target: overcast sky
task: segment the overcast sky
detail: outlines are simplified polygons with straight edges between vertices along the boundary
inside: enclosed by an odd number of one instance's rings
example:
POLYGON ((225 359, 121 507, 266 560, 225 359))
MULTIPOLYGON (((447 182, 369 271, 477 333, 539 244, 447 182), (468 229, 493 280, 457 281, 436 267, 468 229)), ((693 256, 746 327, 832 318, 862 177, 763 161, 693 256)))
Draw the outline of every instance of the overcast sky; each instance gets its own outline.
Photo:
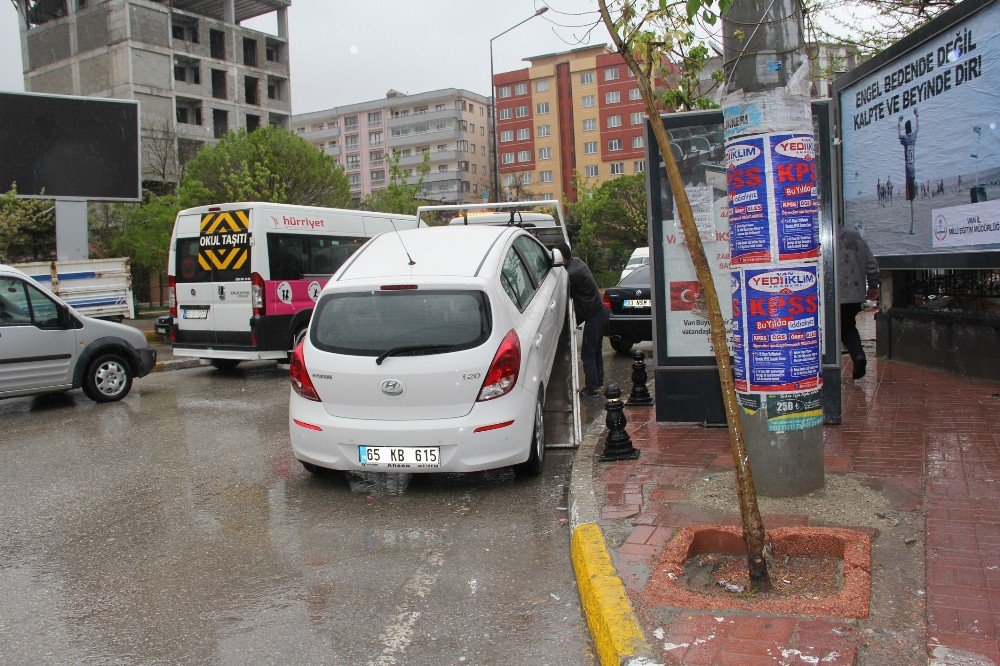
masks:
MULTIPOLYGON (((543 0, 370 0, 351 2, 325 0, 293 0, 289 13, 292 102, 295 114, 381 98, 391 87, 410 94, 450 87, 465 88, 486 96, 490 87, 490 39, 543 7, 543 0)), ((589 44, 611 43, 603 25, 588 34, 588 26, 597 21, 596 0, 544 0, 551 9, 494 41, 495 72, 509 71, 525 66, 524 57, 560 51, 589 44)), ((24 88, 16 12, 8 0, 0 0, 0 90, 21 92, 24 88)), ((274 15, 246 23, 251 27, 274 32, 274 15)))

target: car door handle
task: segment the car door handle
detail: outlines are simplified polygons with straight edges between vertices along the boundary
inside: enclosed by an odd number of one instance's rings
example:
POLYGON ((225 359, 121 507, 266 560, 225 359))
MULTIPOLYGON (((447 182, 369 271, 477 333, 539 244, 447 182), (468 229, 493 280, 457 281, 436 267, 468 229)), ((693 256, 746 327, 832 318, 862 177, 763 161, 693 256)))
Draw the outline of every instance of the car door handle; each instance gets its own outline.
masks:
POLYGON ((549 310, 552 311, 556 308, 557 302, 556 300, 552 300, 549 305, 549 310))
POLYGON ((534 344, 536 348, 540 347, 544 337, 543 334, 540 334, 535 337, 534 344))

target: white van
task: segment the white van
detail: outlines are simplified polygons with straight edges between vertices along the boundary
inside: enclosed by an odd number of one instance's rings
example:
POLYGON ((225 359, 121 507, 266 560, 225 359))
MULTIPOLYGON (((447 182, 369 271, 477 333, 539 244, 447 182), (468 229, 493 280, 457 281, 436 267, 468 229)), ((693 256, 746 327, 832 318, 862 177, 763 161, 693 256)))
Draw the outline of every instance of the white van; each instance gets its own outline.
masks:
POLYGON ((634 250, 626 264, 621 274, 620 280, 622 280, 638 267, 649 264, 650 258, 649 247, 641 247, 634 250))
POLYGON ((241 202, 199 207, 178 212, 170 245, 168 272, 171 323, 170 332, 174 355, 208 359, 216 368, 231 369, 244 360, 272 359, 283 361, 307 329, 312 310, 326 281, 363 243, 378 234, 417 227, 415 216, 255 202, 241 202))

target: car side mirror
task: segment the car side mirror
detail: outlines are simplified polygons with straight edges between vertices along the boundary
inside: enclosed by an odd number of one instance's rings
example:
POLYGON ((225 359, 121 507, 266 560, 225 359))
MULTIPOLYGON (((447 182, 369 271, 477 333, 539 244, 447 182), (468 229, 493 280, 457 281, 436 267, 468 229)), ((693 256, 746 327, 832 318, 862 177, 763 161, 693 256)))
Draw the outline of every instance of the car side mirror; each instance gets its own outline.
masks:
POLYGON ((70 329, 74 327, 74 323, 68 307, 64 305, 60 305, 58 318, 60 329, 70 329))
POLYGON ((565 265, 564 259, 562 254, 560 250, 554 248, 550 250, 552 259, 552 267, 561 267, 565 265))

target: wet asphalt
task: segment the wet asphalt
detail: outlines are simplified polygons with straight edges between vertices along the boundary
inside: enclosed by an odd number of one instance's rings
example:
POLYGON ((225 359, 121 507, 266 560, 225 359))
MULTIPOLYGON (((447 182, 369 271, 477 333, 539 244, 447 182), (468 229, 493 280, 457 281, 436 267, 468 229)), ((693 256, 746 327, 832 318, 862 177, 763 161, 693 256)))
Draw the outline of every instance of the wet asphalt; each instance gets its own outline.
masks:
MULTIPOLYGON (((573 451, 549 451, 543 476, 525 480, 506 470, 464 475, 309 475, 293 460, 287 434, 288 372, 269 363, 255 363, 226 375, 207 367, 151 375, 136 382, 130 396, 120 403, 96 405, 80 393, 0 401, 0 663, 262 663, 393 664, 595 664, 568 555, 566 496, 573 451)), ((609 381, 628 382, 628 360, 607 349, 609 381)), ((585 401, 584 423, 602 415, 599 400, 585 401)))

